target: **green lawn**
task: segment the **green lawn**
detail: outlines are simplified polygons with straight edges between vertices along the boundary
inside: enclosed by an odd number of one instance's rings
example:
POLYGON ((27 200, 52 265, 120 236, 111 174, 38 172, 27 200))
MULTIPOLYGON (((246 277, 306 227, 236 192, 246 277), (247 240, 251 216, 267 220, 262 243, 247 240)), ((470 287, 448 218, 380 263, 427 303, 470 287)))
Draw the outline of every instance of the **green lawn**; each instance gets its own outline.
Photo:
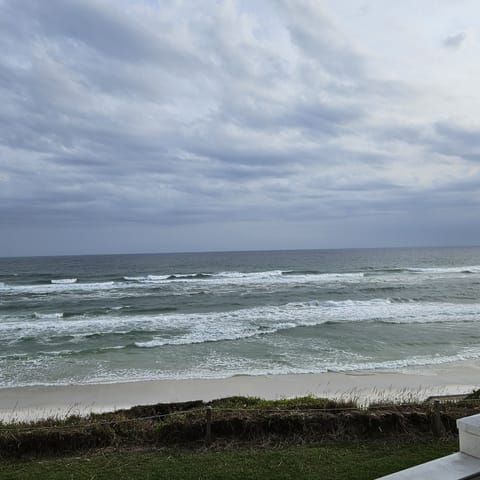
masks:
POLYGON ((0 480, 37 480, 52 479, 59 480, 82 479, 94 480, 169 479, 195 480, 262 479, 280 480, 284 479, 307 480, 367 480, 458 451, 457 440, 443 441, 413 442, 387 442, 371 441, 343 444, 334 443, 320 446, 256 449, 239 448, 222 450, 193 451, 166 450, 142 452, 123 451, 50 459, 0 462, 0 480))

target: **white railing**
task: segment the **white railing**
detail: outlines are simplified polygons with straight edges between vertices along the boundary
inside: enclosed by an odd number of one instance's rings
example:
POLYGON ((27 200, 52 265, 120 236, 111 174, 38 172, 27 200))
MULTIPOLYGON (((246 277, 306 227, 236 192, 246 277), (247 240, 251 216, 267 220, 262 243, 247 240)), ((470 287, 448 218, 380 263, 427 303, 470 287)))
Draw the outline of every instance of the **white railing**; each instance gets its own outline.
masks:
POLYGON ((480 414, 462 418, 457 420, 457 427, 459 431, 459 452, 454 454, 431 461, 396 473, 382 477, 376 480, 471 480, 480 480, 480 414))

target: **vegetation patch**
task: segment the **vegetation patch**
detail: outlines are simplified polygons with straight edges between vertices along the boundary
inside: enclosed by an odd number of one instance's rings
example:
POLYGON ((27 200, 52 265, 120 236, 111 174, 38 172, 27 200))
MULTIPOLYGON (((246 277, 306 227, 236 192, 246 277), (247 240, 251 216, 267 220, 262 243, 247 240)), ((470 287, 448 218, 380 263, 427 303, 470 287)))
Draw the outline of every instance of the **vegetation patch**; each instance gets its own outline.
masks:
POLYGON ((0 458, 55 455, 109 448, 162 448, 175 446, 183 448, 202 448, 206 445, 221 448, 228 446, 254 446, 321 443, 405 438, 416 439, 427 439, 440 436, 435 424, 442 423, 441 435, 447 438, 457 437, 456 419, 480 412, 480 402, 474 399, 442 404, 436 411, 431 403, 417 403, 398 405, 373 405, 367 408, 360 408, 352 402, 336 402, 331 400, 311 397, 273 401, 247 397, 231 397, 210 402, 201 401, 143 406, 109 413, 93 414, 86 417, 73 416, 63 420, 52 419, 31 423, 0 424, 0 458))

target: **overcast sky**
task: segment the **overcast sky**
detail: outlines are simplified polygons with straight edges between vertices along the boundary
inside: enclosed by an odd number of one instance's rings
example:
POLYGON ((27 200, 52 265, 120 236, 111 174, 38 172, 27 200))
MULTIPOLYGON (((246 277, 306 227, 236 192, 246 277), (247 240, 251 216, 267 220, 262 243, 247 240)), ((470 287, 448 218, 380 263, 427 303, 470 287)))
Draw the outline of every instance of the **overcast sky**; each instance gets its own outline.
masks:
POLYGON ((0 256, 17 255, 305 248, 480 244, 480 3, 476 0, 217 0, 0 0, 0 256))

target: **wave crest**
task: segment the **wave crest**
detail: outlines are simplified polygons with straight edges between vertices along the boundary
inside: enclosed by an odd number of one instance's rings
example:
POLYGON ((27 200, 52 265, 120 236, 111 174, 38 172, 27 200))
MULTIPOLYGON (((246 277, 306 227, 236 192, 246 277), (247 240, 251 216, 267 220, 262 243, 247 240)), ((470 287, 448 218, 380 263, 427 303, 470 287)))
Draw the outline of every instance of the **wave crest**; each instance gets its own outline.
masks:
POLYGON ((64 317, 64 313, 42 313, 34 312, 33 317, 33 318, 38 319, 44 320, 61 319, 64 317))

